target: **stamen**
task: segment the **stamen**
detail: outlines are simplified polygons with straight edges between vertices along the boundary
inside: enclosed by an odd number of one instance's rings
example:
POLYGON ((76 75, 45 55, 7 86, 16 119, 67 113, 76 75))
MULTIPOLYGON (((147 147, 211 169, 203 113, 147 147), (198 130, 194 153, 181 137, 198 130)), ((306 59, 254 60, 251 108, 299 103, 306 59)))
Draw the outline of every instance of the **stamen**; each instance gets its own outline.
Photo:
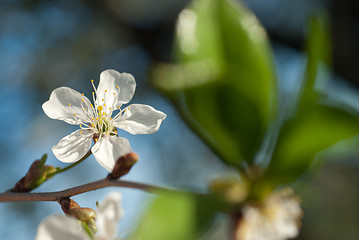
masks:
MULTIPOLYGON (((113 118, 114 119, 116 119, 121 116, 122 113, 126 111, 126 109, 123 109, 119 111, 113 118)), ((119 107, 118 106, 118 108, 119 108, 119 107)))
POLYGON ((91 80, 91 85, 92 83, 93 88, 95 91, 96 92, 97 91, 95 85, 94 87, 94 83, 93 82, 95 81, 91 80))

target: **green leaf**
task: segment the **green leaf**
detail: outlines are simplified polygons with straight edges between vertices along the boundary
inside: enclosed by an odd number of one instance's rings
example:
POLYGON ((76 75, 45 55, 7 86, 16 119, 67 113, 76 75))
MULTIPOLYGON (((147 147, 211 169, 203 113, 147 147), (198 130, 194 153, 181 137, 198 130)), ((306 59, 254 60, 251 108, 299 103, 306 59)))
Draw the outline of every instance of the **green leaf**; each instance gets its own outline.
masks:
POLYGON ((321 13, 312 17, 310 23, 310 29, 308 34, 306 46, 307 58, 307 62, 305 74, 303 81, 303 94, 302 98, 301 105, 306 104, 306 103, 311 104, 311 102, 316 101, 320 96, 320 92, 316 91, 316 88, 320 88, 323 92, 327 85, 327 78, 323 78, 319 79, 320 75, 320 70, 327 71, 331 66, 331 49, 329 29, 329 22, 325 13, 321 13))
POLYGON ((216 205, 213 199, 207 196, 198 196, 182 193, 166 193, 161 195, 156 199, 155 199, 142 219, 132 239, 153 240, 180 240, 187 239, 185 240, 197 239, 200 234, 206 229, 207 229, 212 218, 215 212, 216 205))
POLYGON ((314 17, 311 21, 311 26, 307 42, 307 55, 308 57, 306 71, 303 82, 302 93, 298 106, 292 106, 297 108, 292 117, 285 122, 280 131, 279 135, 266 176, 278 182, 285 183, 293 181, 307 171, 315 159, 318 153, 343 140, 353 137, 359 133, 359 112, 351 111, 347 106, 336 103, 334 99, 331 99, 323 93, 328 81, 322 81, 321 70, 328 71, 331 62, 330 55, 330 46, 328 26, 326 16, 322 14, 314 17), (321 83, 323 85, 318 88, 321 83))
POLYGON ((277 146, 273 154, 271 163, 268 170, 269 177, 277 181, 287 183, 294 180, 303 174, 311 165, 315 159, 318 153, 343 140, 356 136, 359 132, 359 115, 347 111, 336 107, 316 104, 311 107, 301 110, 296 117, 284 125, 281 133, 279 137, 277 146))
POLYGON ((44 154, 41 158, 39 164, 38 163, 38 168, 42 168, 45 164, 47 159, 47 154, 44 154))
POLYGON ((175 54, 177 60, 176 64, 158 64, 153 73, 155 83, 175 104, 187 124, 227 163, 239 167, 244 161, 252 162, 261 146, 266 132, 276 115, 277 107, 277 87, 272 58, 265 31, 251 12, 237 2, 225 0, 195 0, 189 7, 182 11, 178 19, 175 54))

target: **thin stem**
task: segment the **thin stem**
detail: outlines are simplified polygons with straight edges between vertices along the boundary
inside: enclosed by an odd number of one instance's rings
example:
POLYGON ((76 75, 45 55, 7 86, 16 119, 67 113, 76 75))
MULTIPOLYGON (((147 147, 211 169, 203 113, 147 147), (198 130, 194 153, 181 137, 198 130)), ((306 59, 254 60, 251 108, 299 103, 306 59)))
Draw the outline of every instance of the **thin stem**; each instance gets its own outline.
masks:
POLYGON ((28 201, 58 201, 63 198, 67 198, 87 192, 108 187, 114 187, 112 186, 131 188, 141 190, 152 193, 160 191, 175 192, 179 192, 179 191, 167 188, 155 186, 139 183, 127 181, 119 180, 113 180, 105 178, 105 179, 100 180, 78 186, 61 191, 40 193, 21 193, 8 191, 0 194, 0 202, 28 201))
POLYGON ((64 168, 58 169, 57 171, 47 175, 49 176, 47 177, 52 177, 57 174, 68 170, 75 166, 79 164, 87 158, 92 154, 91 150, 89 150, 81 159, 75 162, 64 168))

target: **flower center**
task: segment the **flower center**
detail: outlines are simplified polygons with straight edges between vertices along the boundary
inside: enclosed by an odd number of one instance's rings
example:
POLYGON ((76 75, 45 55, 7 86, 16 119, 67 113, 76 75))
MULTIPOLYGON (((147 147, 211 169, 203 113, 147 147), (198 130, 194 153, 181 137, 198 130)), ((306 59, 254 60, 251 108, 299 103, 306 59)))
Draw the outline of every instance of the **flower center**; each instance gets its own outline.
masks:
MULTIPOLYGON (((110 96, 106 97, 100 101, 98 101, 98 93, 93 83, 93 80, 91 80, 92 85, 95 91, 92 93, 94 105, 84 98, 81 99, 81 107, 83 111, 80 118, 74 111, 74 117, 81 129, 86 130, 93 132, 94 140, 97 141, 102 137, 106 135, 117 135, 117 130, 114 124, 114 119, 119 118, 126 109, 121 110, 120 106, 112 106, 110 107, 106 106, 106 98, 108 102, 110 96), (114 110, 120 110, 113 118, 111 116, 114 110), (103 103, 99 106, 99 102, 103 103), (94 96, 96 92, 96 97, 94 96)), ((112 93, 114 100, 116 99, 116 95, 120 91, 118 86, 115 88, 119 90, 117 93, 112 93)), ((109 94, 106 89, 104 95, 109 94)), ((114 105, 117 101, 112 101, 114 105)), ((70 108, 72 106, 70 102, 69 104, 70 108)), ((85 94, 80 94, 83 96, 85 94)))

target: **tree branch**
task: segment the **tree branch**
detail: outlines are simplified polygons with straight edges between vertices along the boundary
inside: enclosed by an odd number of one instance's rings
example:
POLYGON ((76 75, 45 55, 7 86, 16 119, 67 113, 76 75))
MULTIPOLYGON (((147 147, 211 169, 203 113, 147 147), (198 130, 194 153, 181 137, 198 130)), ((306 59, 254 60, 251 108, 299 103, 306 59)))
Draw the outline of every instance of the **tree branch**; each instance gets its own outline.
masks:
POLYGON ((113 186, 130 188, 142 190, 147 192, 166 191, 178 191, 176 190, 145 184, 127 181, 119 180, 113 180, 107 178, 100 180, 78 186, 61 191, 52 192, 36 193, 28 193, 14 192, 8 191, 0 194, 0 202, 30 201, 60 201, 60 199, 67 198, 87 192, 95 190, 113 186))

